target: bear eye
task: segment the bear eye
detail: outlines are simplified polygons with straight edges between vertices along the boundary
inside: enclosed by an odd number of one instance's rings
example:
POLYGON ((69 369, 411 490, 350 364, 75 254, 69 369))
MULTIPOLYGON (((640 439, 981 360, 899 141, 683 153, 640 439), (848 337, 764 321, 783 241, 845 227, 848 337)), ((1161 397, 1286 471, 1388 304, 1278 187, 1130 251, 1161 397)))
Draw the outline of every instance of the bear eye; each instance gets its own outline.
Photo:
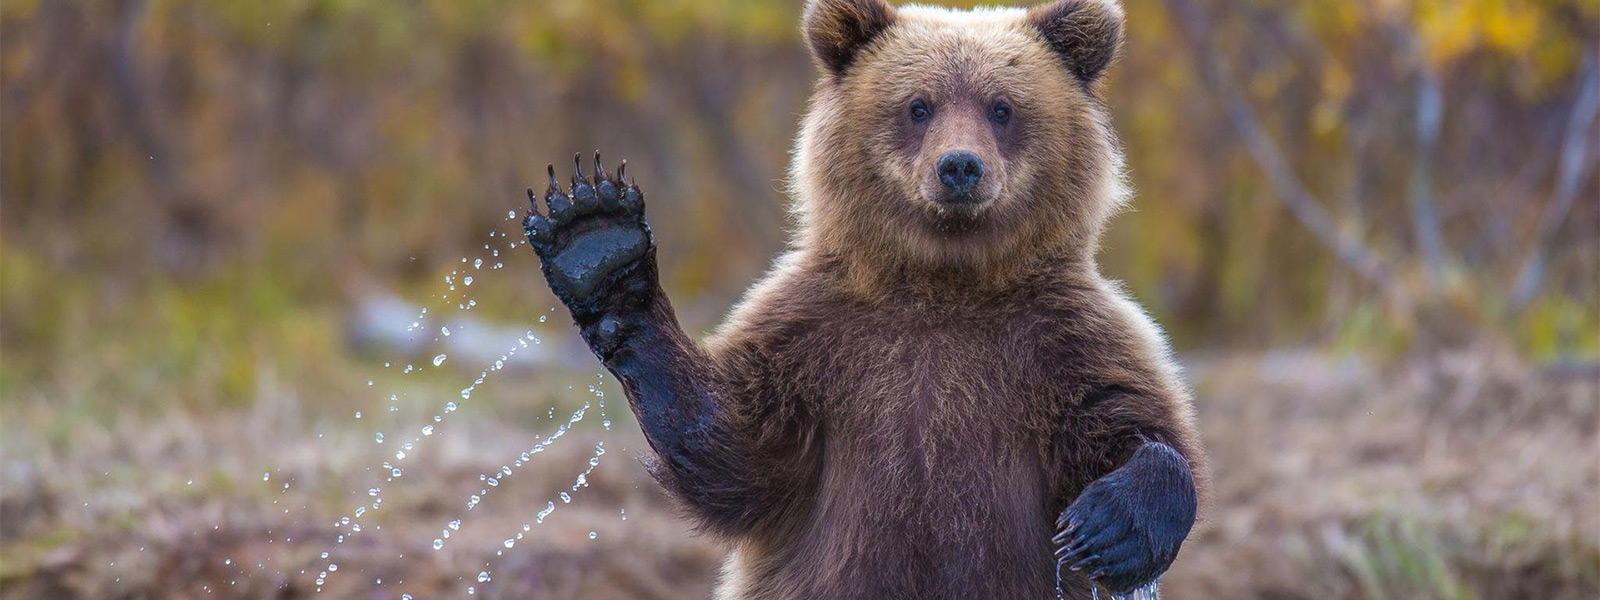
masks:
POLYGON ((913 121, 920 123, 926 121, 931 115, 931 111, 925 101, 919 99, 912 102, 909 108, 909 114, 913 121))
POLYGON ((994 105, 991 110, 990 118, 997 124, 1006 124, 1012 116, 1013 110, 1007 103, 1001 102, 994 105))

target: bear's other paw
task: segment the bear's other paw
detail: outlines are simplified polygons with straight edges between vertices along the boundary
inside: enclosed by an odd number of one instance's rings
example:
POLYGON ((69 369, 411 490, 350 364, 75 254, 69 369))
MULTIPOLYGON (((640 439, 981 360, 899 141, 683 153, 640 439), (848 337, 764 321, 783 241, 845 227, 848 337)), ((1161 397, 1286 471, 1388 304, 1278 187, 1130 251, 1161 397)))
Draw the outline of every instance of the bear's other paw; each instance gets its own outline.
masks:
POLYGON ((1058 533, 1053 539, 1057 563, 1080 572, 1117 594, 1125 594, 1153 581, 1168 568, 1194 523, 1197 506, 1196 494, 1187 461, 1168 445, 1147 441, 1124 466, 1090 484, 1057 520, 1058 533))

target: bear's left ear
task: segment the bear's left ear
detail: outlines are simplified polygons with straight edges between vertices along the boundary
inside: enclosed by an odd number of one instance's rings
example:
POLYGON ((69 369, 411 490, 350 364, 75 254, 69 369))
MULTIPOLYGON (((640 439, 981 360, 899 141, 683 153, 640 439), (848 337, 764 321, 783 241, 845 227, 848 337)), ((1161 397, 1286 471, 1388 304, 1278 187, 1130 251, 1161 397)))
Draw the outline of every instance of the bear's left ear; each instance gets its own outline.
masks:
POLYGON ((1118 0, 1059 0, 1049 4, 1038 6, 1028 12, 1027 22, 1039 32, 1051 49, 1061 57, 1070 71, 1083 83, 1092 83, 1100 77, 1119 51, 1123 35, 1124 14, 1118 0))
POLYGON ((896 14, 895 9, 884 0, 808 0, 803 17, 803 29, 808 45, 819 64, 835 77, 841 77, 857 55, 864 47, 893 23, 896 14))

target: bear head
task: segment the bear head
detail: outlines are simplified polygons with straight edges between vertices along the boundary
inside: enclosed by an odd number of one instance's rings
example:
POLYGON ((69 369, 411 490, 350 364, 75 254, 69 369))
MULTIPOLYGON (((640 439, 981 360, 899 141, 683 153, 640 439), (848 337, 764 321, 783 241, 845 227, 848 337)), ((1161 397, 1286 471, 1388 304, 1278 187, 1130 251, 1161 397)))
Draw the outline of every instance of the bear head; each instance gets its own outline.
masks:
POLYGON ((1063 0, 1032 8, 982 8, 965 11, 919 6, 894 7, 882 0, 810 0, 805 9, 802 31, 821 74, 799 136, 789 182, 800 220, 800 247, 856 257, 901 271, 920 267, 994 274, 1032 258, 1090 258, 1105 220, 1125 201, 1120 147, 1096 89, 1121 45, 1123 14, 1116 0, 1063 0))

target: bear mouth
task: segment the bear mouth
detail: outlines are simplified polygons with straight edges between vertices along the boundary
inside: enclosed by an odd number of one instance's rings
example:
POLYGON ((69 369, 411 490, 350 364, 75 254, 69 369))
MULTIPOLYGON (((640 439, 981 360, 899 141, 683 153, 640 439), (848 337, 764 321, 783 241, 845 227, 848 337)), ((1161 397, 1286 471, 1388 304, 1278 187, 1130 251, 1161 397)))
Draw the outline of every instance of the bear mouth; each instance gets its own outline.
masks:
POLYGON ((942 209, 962 210, 975 211, 985 203, 985 199, 979 196, 976 189, 962 192, 952 192, 941 194, 934 199, 934 203, 942 209))
POLYGON ((929 225, 934 233, 941 236, 960 237, 973 234, 979 230, 983 223, 983 214, 987 203, 978 198, 969 201, 953 202, 933 202, 928 213, 929 225))

